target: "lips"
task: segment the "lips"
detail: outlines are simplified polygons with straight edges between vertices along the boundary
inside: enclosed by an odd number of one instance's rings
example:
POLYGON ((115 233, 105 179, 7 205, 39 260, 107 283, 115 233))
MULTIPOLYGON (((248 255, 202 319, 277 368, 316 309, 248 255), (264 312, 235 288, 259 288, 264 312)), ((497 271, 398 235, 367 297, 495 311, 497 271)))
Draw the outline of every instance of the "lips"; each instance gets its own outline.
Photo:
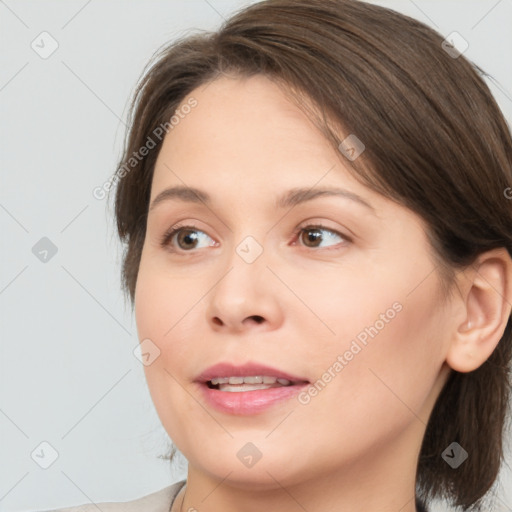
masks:
POLYGON ((309 381, 304 377, 288 373, 276 368, 256 363, 247 363, 239 367, 227 362, 217 364, 208 368, 199 375, 195 380, 198 385, 198 389, 204 398, 206 405, 225 414, 243 416, 259 414, 285 406, 285 402, 289 401, 309 385, 309 381), (240 377, 257 377, 255 376, 271 377, 289 382, 284 385, 278 381, 273 384, 265 386, 258 384, 239 384, 240 377), (210 381, 214 379, 226 379, 232 377, 233 384, 220 384, 214 387, 210 381))

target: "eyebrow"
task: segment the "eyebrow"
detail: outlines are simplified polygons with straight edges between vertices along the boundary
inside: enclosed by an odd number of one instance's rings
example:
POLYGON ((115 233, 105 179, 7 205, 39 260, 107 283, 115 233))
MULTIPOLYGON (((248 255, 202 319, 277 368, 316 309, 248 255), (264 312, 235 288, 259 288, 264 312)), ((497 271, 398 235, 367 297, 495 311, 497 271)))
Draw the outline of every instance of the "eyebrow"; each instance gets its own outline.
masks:
MULTIPOLYGON (((291 189, 277 199, 276 203, 276 207, 282 209, 291 208, 297 205, 314 199, 319 197, 336 196, 346 198, 366 207, 374 212, 376 211, 372 205, 360 196, 346 189, 333 187, 325 188, 295 188, 291 189)), ((193 187, 183 186, 174 186, 165 189, 156 196, 152 202, 149 211, 153 210, 157 205, 166 201, 176 200, 193 203, 210 205, 212 201, 210 195, 204 191, 193 187)))

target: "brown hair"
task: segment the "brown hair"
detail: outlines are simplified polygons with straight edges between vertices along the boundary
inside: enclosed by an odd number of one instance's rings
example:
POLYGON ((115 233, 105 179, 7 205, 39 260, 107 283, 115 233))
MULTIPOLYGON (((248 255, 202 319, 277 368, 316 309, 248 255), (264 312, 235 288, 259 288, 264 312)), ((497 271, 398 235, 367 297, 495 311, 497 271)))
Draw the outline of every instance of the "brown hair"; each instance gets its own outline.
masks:
MULTIPOLYGON (((117 175, 115 211, 119 236, 127 246, 123 256, 122 279, 132 305, 143 243, 154 165, 162 142, 126 170, 127 163, 159 125, 167 125, 181 102, 197 87, 229 71, 240 77, 262 73, 283 87, 303 107, 336 148, 348 134, 354 134, 365 143, 365 151, 355 161, 344 160, 355 177, 374 190, 412 210, 425 221, 442 282, 451 284, 456 271, 470 265, 481 252, 504 246, 512 256, 512 211, 504 193, 512 183, 512 137, 504 118, 482 77, 483 71, 464 57, 451 55, 444 49, 442 36, 420 22, 386 8, 355 0, 268 0, 248 6, 228 19, 218 31, 187 36, 162 48, 144 71, 130 106, 129 130, 119 168, 126 171, 117 175)), ((477 510, 495 481, 503 458, 503 435, 508 415, 509 375, 512 341, 512 322, 510 317, 497 349, 481 367, 471 373, 452 372, 437 401, 429 421, 418 462, 417 491, 421 499, 448 498, 454 505, 477 510), (440 455, 453 442, 459 443, 469 454, 469 458, 454 471, 440 455)))

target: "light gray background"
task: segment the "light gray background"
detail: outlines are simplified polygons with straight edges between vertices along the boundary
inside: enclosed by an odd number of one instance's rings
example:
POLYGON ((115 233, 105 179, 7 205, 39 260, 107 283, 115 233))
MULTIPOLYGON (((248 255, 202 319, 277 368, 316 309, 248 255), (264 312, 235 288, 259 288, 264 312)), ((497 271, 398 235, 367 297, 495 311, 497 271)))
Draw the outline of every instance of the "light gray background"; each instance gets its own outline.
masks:
MULTIPOLYGON (((173 472, 167 462, 158 458, 169 446, 147 391, 142 366, 132 352, 138 342, 134 321, 119 289, 120 246, 115 237, 113 218, 105 200, 94 199, 92 188, 102 185, 114 171, 123 138, 127 102, 145 63, 161 44, 194 29, 214 29, 237 8, 252 2, 231 0, 99 1, 0 1, 0 145, 1 153, 0 224, 2 232, 0 275, 1 342, 0 367, 0 512, 40 510, 90 502, 129 500, 150 493, 186 476, 185 465, 173 472), (60 46, 51 56, 43 60, 30 46, 43 30, 49 32, 60 46), (59 251, 44 264, 32 253, 32 248, 42 237, 48 237, 59 251), (58 452, 58 459, 47 469, 42 469, 31 456, 43 463, 52 453, 39 443, 46 441, 58 452)), ((512 2, 508 0, 437 1, 415 0, 374 1, 422 20, 446 36, 456 30, 470 43, 465 54, 497 80, 489 83, 510 124, 512 117, 512 2)), ((512 494, 499 489, 500 509, 505 512, 512 503, 512 494)), ((502 488, 512 488, 511 471, 506 467, 502 474, 502 488)))

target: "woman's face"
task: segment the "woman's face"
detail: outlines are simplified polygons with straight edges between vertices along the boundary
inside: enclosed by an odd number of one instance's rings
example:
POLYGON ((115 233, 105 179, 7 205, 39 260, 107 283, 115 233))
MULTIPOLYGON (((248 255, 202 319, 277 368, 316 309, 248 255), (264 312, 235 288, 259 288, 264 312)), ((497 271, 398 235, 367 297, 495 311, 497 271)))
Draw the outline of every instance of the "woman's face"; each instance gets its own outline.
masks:
MULTIPOLYGON (((345 168, 346 156, 336 152, 303 113, 267 78, 256 76, 248 79, 222 78, 194 91, 182 104, 180 119, 166 136, 155 167, 146 233, 135 294, 135 310, 139 337, 147 353, 145 370, 151 395, 167 433, 189 461, 189 470, 215 480, 227 478, 233 485, 262 488, 291 485, 328 474, 372 479, 409 469, 413 480, 426 422, 446 376, 445 357, 452 305, 440 302, 440 283, 420 217, 359 184, 345 168), (230 390, 213 389, 196 380, 217 363, 265 365, 310 383, 251 392, 232 381, 230 390), (171 187, 197 188, 200 192, 185 194, 167 193, 167 197, 153 204, 155 198, 171 187), (166 232, 175 225, 184 229, 160 244, 166 232), (341 189, 339 194, 321 192, 328 189, 341 189)), ((344 145, 352 159, 362 147, 353 137, 344 145)), ((273 370, 241 370, 245 376, 273 376, 273 370)), ((237 375, 236 369, 212 371, 216 376, 237 375)), ((364 145, 364 132, 356 135, 364 145)))

